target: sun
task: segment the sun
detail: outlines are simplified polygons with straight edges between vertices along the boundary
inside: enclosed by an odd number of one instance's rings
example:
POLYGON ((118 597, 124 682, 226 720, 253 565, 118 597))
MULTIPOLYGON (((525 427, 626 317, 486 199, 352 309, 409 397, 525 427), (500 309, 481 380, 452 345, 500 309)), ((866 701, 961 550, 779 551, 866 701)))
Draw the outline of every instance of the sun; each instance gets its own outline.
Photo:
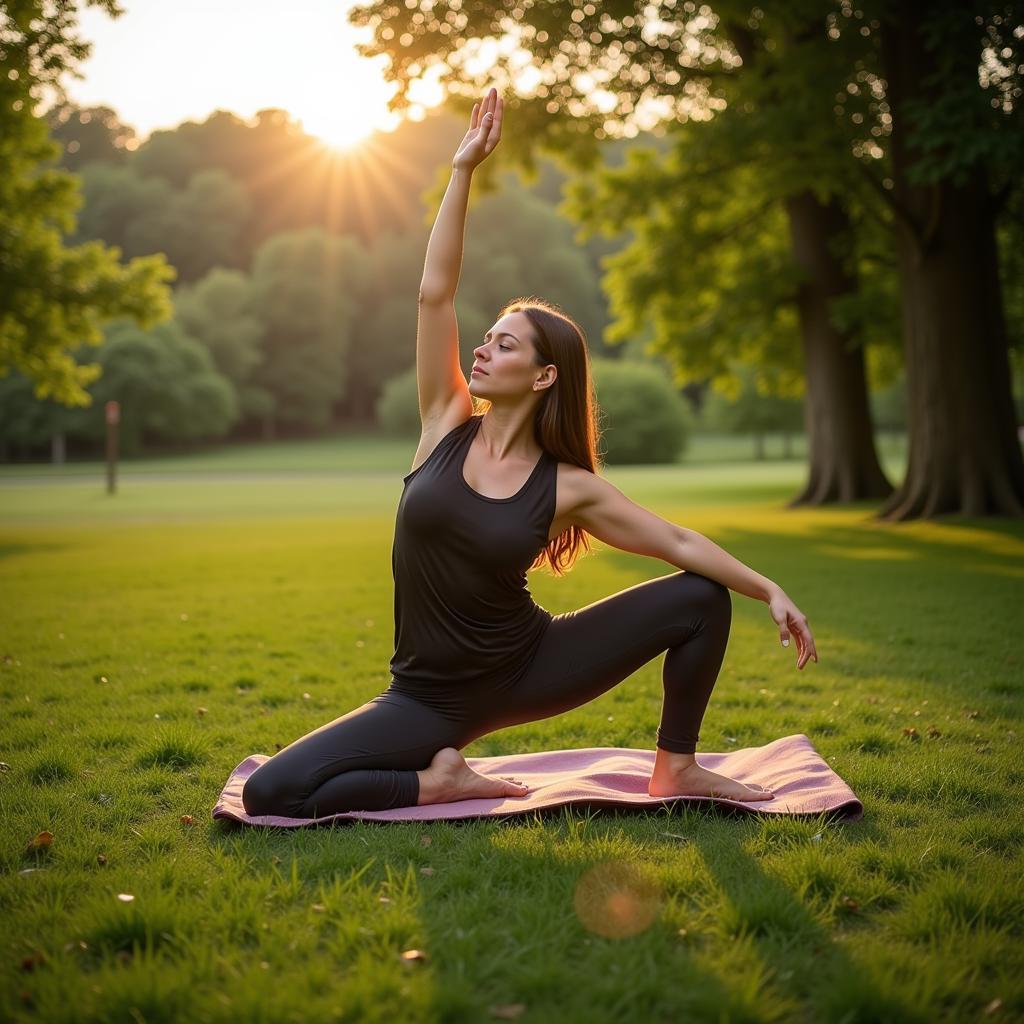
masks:
POLYGON ((308 116, 302 119, 305 131, 319 139, 325 146, 336 151, 342 152, 354 149, 363 143, 376 131, 380 129, 379 114, 375 111, 368 111, 362 116, 349 112, 330 111, 320 115, 308 116))
POLYGON ((443 90, 433 81, 416 82, 409 90, 410 107, 401 115, 388 109, 388 102, 396 87, 383 82, 378 70, 365 61, 365 66, 352 67, 342 64, 335 69, 332 80, 321 82, 317 92, 306 91, 282 103, 301 123, 306 132, 322 141, 325 147, 339 153, 356 150, 364 144, 377 132, 386 134, 395 131, 403 120, 420 121, 429 110, 443 101, 443 90))

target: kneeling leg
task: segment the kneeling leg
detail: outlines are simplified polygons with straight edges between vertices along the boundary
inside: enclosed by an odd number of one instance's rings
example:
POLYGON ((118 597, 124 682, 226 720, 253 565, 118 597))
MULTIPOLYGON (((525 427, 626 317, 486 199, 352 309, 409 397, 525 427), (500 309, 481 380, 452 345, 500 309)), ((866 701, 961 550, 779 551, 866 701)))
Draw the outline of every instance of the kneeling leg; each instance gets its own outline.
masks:
POLYGON ((439 749, 462 741, 453 724, 422 704, 391 690, 295 741, 262 764, 245 783, 241 800, 248 814, 311 818, 355 810, 376 810, 416 805, 419 797, 419 771, 427 768, 439 749))

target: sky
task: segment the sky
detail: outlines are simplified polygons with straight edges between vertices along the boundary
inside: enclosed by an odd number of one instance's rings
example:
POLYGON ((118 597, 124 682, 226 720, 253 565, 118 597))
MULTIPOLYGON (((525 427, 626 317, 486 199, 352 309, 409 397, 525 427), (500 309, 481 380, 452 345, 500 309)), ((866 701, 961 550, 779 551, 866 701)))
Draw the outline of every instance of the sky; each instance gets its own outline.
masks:
MULTIPOLYGON (((81 6, 79 14, 80 36, 93 44, 92 55, 78 66, 85 78, 64 77, 69 100, 83 106, 108 105, 144 140, 154 129, 172 128, 186 120, 204 121, 216 109, 230 110, 247 120, 263 107, 285 108, 309 132, 340 148, 353 145, 376 130, 391 131, 399 121, 385 106, 396 86, 385 84, 380 70, 387 58, 365 59, 354 50, 354 43, 369 41, 370 30, 350 27, 346 14, 356 0, 136 0, 120 0, 125 13, 114 20, 97 8, 81 6)), ((406 116, 415 121, 440 100, 440 92, 427 82, 409 96, 419 102, 406 116)))

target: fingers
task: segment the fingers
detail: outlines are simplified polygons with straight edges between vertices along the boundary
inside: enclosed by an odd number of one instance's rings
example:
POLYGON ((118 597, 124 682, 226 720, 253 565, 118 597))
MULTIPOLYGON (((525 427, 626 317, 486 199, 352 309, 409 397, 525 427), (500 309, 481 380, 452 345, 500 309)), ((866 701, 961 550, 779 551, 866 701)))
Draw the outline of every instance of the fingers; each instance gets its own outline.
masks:
POLYGON ((497 89, 492 87, 485 98, 482 105, 479 109, 479 119, 476 120, 477 106, 474 107, 474 119, 470 127, 483 127, 486 141, 485 152, 489 153, 497 143, 500 136, 503 107, 503 101, 498 97, 497 89))
POLYGON ((794 627, 798 632, 800 654, 797 667, 802 669, 807 662, 812 659, 817 663, 818 657, 813 637, 809 628, 806 624, 806 619, 803 623, 794 627))

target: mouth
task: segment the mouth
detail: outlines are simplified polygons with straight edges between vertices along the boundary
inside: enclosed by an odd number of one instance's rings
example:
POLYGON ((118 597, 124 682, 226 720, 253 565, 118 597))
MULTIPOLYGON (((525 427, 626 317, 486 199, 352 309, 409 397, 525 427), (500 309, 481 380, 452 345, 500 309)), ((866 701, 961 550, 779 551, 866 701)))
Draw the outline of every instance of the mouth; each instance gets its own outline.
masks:
POLYGON ((486 371, 483 371, 475 367, 471 371, 471 376, 475 374, 487 375, 486 371))

